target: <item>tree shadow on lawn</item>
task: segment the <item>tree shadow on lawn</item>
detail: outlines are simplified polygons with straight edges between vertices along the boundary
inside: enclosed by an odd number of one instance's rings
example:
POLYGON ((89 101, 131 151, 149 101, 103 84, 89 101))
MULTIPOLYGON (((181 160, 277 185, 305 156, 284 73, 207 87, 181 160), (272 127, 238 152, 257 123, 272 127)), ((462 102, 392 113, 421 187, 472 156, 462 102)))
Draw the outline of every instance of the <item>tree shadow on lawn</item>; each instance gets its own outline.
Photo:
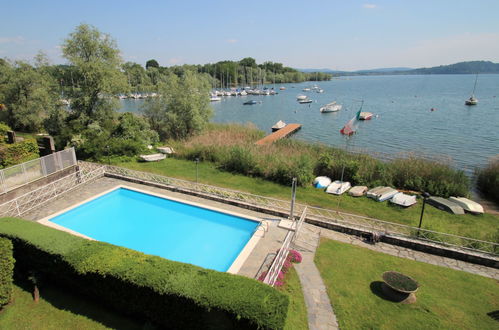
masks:
MULTIPOLYGON (((80 295, 69 290, 47 283, 43 283, 39 286, 40 298, 60 310, 66 310, 76 315, 80 315, 100 323, 108 328, 129 330, 144 329, 156 329, 153 325, 148 322, 122 315, 96 301, 80 295)), ((33 284, 17 279, 13 283, 25 291, 33 294, 33 284)))

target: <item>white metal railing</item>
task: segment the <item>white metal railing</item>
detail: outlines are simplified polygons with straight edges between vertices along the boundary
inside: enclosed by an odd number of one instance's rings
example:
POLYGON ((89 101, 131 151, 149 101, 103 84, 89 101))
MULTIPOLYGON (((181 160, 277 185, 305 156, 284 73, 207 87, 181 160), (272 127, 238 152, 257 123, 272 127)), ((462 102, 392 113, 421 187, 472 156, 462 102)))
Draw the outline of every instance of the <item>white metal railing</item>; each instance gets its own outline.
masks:
POLYGON ((19 216, 57 197, 62 194, 67 192, 83 184, 100 177, 104 176, 105 170, 105 166, 97 166, 93 167, 87 167, 81 168, 77 171, 64 177, 47 184, 44 186, 24 194, 0 205, 0 217, 13 216, 19 216))
MULTIPOLYGON (((491 242, 434 231, 381 220, 338 211, 330 209, 308 206, 297 202, 294 206, 295 211, 302 212, 307 206, 307 219, 357 228, 363 230, 412 239, 423 240, 427 242, 470 251, 493 254, 499 254, 499 244, 491 242)), ((125 178, 136 179, 152 183, 158 183, 163 185, 213 196, 229 201, 240 202, 262 208, 289 214, 292 202, 252 194, 230 189, 207 185, 146 172, 137 171, 125 168, 113 166, 106 166, 106 173, 125 178)))
POLYGON ((301 215, 299 220, 295 222, 295 231, 288 231, 282 245, 272 263, 268 270, 263 282, 264 283, 269 285, 274 286, 276 282, 284 264, 289 254, 290 244, 295 241, 297 237, 303 223, 306 217, 307 210, 306 206, 301 215))
MULTIPOLYGON (((172 188, 199 193, 229 201, 238 202, 264 209, 281 212, 288 215, 290 211, 291 202, 213 186, 163 176, 151 173, 136 171, 124 168, 80 161, 77 172, 69 175, 0 205, 0 216, 18 216, 65 192, 70 190, 84 183, 107 174, 111 174, 123 178, 136 179, 152 183, 158 183, 172 188)), ((425 241, 429 243, 475 252, 499 255, 499 244, 492 242, 465 237, 423 229, 367 217, 296 203, 294 207, 296 212, 302 212, 306 209, 307 219, 343 226, 351 227, 366 231, 377 232, 386 235, 425 241)), ((74 156, 74 149, 69 149, 68 153, 74 156)), ((70 158, 67 163, 63 161, 58 164, 70 164, 70 158)), ((62 156, 52 156, 56 158, 62 156)))
POLYGON ((70 148, 49 155, 16 165, 0 170, 0 193, 4 193, 36 180, 42 178, 69 167, 77 164, 74 148, 70 148))

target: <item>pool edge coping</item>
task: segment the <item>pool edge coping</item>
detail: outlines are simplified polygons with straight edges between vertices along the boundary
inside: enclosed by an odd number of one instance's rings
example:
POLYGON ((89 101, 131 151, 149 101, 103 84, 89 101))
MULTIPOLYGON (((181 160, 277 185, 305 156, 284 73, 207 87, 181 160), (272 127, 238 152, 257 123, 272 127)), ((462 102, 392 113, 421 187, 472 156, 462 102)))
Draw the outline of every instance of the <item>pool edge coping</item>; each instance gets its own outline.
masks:
MULTIPOLYGON (((92 196, 82 201, 67 207, 61 210, 39 220, 36 220, 36 222, 49 227, 66 232, 70 234, 90 240, 95 240, 95 239, 50 221, 49 220, 80 206, 114 191, 122 188, 149 195, 205 209, 217 212, 234 216, 252 221, 257 222, 257 226, 249 239, 239 253, 230 266, 225 272, 232 274, 237 274, 259 241, 264 235, 261 231, 266 227, 268 228, 269 223, 265 220, 256 218, 255 216, 246 215, 236 212, 219 208, 214 206, 209 206, 199 203, 175 197, 168 196, 155 192, 153 192, 142 189, 121 184, 92 196)), ((167 260, 171 259, 163 258, 167 260)))

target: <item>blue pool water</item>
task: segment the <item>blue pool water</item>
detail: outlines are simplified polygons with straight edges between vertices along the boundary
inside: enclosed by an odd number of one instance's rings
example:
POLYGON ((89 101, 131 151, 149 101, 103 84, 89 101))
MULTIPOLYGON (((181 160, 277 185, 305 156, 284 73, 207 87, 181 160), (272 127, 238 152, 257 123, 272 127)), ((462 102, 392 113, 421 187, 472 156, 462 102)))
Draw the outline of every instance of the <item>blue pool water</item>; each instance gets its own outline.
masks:
POLYGON ((189 263, 203 267, 220 271, 227 271, 251 237, 259 222, 146 194, 124 188, 120 188, 113 191, 51 219, 50 221, 95 239, 172 260, 189 263))

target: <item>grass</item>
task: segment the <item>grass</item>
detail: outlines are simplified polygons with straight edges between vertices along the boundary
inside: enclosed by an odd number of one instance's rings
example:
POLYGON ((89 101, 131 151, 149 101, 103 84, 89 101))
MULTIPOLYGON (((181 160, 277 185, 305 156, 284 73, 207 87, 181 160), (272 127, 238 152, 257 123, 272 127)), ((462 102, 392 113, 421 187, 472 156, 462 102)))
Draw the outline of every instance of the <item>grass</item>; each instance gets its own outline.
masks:
POLYGON ((497 280, 437 266, 396 257, 335 241, 323 239, 316 253, 315 261, 327 288, 328 294, 338 319, 340 328, 347 329, 497 329, 499 323, 487 313, 497 312, 499 299, 499 289, 497 280), (416 294, 417 302, 411 305, 398 304, 384 299, 380 289, 382 273, 391 270, 399 271, 417 280, 421 286, 416 294))
MULTIPOLYGON (((337 196, 327 194, 322 191, 311 186, 297 188, 297 201, 309 205, 339 210, 411 226, 418 226, 422 204, 420 200, 416 205, 406 209, 396 206, 388 202, 380 203, 364 197, 356 198, 347 195, 337 196)), ((422 228, 485 240, 493 240, 493 233, 499 230, 499 216, 488 214, 476 216, 470 214, 462 215, 454 215, 437 209, 427 204, 425 211, 422 228)), ((274 183, 263 179, 234 174, 218 169, 214 163, 208 162, 200 162, 198 170, 198 181, 202 183, 244 191, 255 194, 289 200, 291 196, 291 187, 274 183)), ((117 163, 117 165, 136 170, 150 172, 162 175, 194 181, 196 180, 196 162, 172 158, 168 158, 159 162, 142 163, 134 161, 117 163)))
POLYGON ((8 330, 11 329, 22 329, 45 330, 52 329, 56 330, 63 329, 123 329, 127 330, 144 329, 143 324, 135 320, 118 315, 86 299, 70 294, 66 291, 49 286, 44 286, 40 288, 40 293, 41 297, 38 303, 34 303, 31 292, 27 291, 26 287, 18 283, 14 286, 13 297, 13 301, 0 312, 0 328, 8 330))
POLYGON ((285 280, 285 284, 277 290, 279 290, 288 294, 290 299, 290 302, 288 310, 288 314, 285 325, 284 330, 301 330, 308 329, 308 324, 307 311, 301 286, 298 275, 294 267, 291 267, 286 275, 285 280))

